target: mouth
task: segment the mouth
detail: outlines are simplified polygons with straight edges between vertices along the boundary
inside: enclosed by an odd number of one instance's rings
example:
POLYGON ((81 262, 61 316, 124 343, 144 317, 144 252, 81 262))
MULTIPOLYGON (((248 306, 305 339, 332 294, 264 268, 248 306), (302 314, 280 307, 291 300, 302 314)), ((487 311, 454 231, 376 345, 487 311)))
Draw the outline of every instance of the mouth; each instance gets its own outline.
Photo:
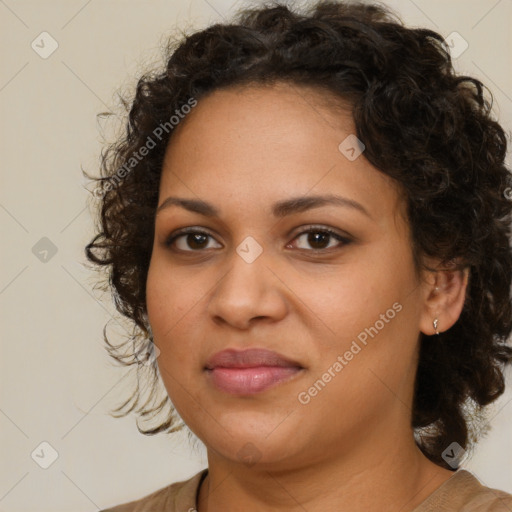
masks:
POLYGON ((250 349, 242 351, 228 349, 214 355, 206 364, 205 370, 211 384, 219 390, 230 394, 245 395, 255 394, 274 387, 289 380, 304 370, 300 364, 277 353, 264 349, 250 349))

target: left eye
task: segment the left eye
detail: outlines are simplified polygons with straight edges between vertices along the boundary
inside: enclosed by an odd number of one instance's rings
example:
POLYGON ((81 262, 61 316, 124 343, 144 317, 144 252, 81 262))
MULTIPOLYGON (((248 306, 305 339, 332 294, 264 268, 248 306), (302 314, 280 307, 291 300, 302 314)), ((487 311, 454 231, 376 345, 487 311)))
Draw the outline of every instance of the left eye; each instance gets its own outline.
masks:
MULTIPOLYGON (((351 240, 329 229, 323 228, 311 228, 300 233, 294 240, 300 240, 302 237, 309 245, 313 247, 312 251, 319 251, 334 247, 328 244, 328 241, 337 241, 339 246, 348 244, 351 240), (327 241, 327 246, 325 245, 327 241)), ((300 249, 304 249, 304 247, 299 247, 300 249)), ((335 242, 333 246, 337 246, 335 242)))

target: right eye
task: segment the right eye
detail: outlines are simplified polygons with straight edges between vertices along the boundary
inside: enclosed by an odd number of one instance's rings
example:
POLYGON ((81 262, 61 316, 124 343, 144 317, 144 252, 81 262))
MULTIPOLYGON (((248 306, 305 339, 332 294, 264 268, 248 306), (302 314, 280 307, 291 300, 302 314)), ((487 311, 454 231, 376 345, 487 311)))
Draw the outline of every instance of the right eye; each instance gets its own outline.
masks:
POLYGON ((190 228, 186 228, 172 234, 165 240, 165 246, 171 248, 175 244, 178 250, 186 252, 198 252, 203 249, 208 248, 207 246, 208 238, 214 238, 209 233, 196 229, 190 228))

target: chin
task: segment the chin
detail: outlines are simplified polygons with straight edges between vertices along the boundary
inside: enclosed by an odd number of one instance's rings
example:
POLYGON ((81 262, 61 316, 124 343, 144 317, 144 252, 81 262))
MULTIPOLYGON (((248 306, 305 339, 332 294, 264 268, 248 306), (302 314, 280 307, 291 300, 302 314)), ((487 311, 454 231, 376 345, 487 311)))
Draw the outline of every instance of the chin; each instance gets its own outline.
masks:
POLYGON ((279 467, 284 468, 289 465, 293 468, 292 461, 301 451, 295 435, 284 428, 279 434, 275 431, 269 435, 272 430, 263 429, 254 424, 245 428, 241 424, 237 430, 232 429, 223 436, 209 434, 201 438, 201 432, 197 433, 207 448, 209 453, 216 454, 233 462, 237 462, 246 467, 251 468, 256 466, 260 469, 275 469, 279 467))

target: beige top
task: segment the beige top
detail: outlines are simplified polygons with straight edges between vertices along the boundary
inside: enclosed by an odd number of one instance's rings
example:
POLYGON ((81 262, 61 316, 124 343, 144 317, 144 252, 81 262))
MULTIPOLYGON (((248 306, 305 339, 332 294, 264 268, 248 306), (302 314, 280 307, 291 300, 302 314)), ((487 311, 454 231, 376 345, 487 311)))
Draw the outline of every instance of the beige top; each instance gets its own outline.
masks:
MULTIPOLYGON (((419 506, 415 508, 413 512, 512 512, 512 494, 484 486, 467 470, 459 469, 424 501, 419 506)), ((99 512, 196 512, 196 500, 200 484, 207 473, 206 468, 188 480, 175 483, 160 489, 138 500, 113 507, 99 512)))

